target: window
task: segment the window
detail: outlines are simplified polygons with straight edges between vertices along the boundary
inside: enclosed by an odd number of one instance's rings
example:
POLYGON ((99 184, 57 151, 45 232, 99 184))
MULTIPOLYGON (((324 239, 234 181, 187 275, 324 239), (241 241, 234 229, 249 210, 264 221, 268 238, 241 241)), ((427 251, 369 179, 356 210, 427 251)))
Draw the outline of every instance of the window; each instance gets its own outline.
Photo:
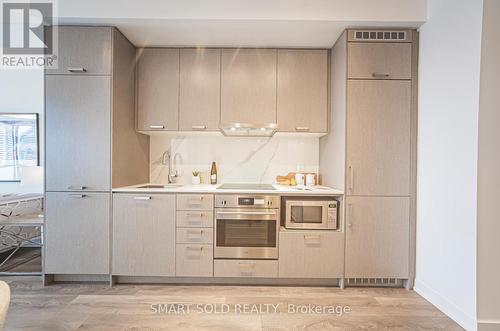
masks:
POLYGON ((39 166, 39 155, 38 122, 38 114, 22 114, 0 113, 0 181, 20 181, 21 167, 39 166))

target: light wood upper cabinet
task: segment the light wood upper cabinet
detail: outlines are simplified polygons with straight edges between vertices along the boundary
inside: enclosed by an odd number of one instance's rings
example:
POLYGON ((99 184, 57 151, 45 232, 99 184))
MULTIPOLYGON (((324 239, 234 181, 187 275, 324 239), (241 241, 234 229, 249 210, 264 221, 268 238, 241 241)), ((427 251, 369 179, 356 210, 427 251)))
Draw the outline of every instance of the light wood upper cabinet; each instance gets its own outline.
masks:
MULTIPOLYGON (((45 74, 100 74, 111 75, 112 51, 112 27, 69 26, 57 26, 58 42, 58 68, 54 69, 47 69, 45 74)), ((50 33, 51 28, 49 26, 46 33, 50 33)))
POLYGON ((221 49, 180 49, 180 74, 179 127, 180 131, 214 131, 218 130, 219 124, 220 98, 220 67, 221 49))
POLYGON ((46 80, 46 99, 45 103, 46 115, 46 191, 88 190, 93 191, 106 191, 111 189, 110 173, 111 165, 110 147, 111 141, 110 105, 111 81, 110 76, 93 76, 81 75, 77 76, 59 75, 47 75, 46 80))
POLYGON ((277 51, 274 49, 222 49, 221 96, 221 123, 230 123, 234 122, 243 123, 276 123, 276 63, 277 51))
POLYGON ((412 43, 348 43, 348 78, 355 79, 411 79, 411 73, 412 43))
POLYGON ((278 131, 295 132, 327 132, 328 116, 328 54, 327 50, 294 50, 278 49, 277 82, 277 117, 279 126, 278 131))
POLYGON ((179 49, 163 48, 144 48, 137 51, 138 62, 137 67, 137 127, 139 131, 162 130, 178 130, 179 76, 179 49))
POLYGON ((408 278, 409 272, 409 197, 348 197, 346 203, 346 229, 345 262, 345 278, 408 278))
POLYGON ((175 276, 175 195, 163 194, 113 194, 113 247, 112 274, 117 275, 144 276, 175 276))
POLYGON ((408 196, 410 192, 410 139, 412 134, 410 124, 412 87, 411 81, 397 80, 349 80, 347 86, 347 166, 346 173, 347 193, 351 195, 385 195, 408 196))
POLYGON ((279 236, 279 278, 339 278, 343 277, 344 262, 344 233, 335 231, 313 231, 292 230, 288 231, 280 231, 279 236))
POLYGON ((110 205, 110 193, 95 193, 81 192, 77 193, 63 192, 46 192, 45 249, 45 273, 52 274, 109 274, 109 251, 110 205))

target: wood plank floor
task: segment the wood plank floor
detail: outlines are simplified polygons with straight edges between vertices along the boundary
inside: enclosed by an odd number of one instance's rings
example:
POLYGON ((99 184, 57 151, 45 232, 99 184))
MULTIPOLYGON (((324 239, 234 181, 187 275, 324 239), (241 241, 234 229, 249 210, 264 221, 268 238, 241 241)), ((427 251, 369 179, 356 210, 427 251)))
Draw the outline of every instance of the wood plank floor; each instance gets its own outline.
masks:
POLYGON ((11 285, 12 299, 5 326, 7 330, 191 330, 331 330, 463 330, 458 325, 413 291, 398 289, 350 288, 343 290, 328 287, 242 286, 184 286, 162 285, 118 285, 112 288, 101 284, 57 284, 43 287, 38 277, 9 277, 3 279, 11 285), (322 307, 350 308, 350 313, 313 313, 306 311, 299 313, 288 313, 288 307, 306 307, 310 304, 322 307), (155 313, 152 308, 159 309, 158 303, 176 311, 155 313), (209 313, 212 307, 230 310, 219 313, 209 313), (191 311, 180 312, 180 308, 190 305, 191 311), (270 304, 277 305, 277 311, 271 308, 270 304), (251 310, 260 306, 258 313, 251 310))

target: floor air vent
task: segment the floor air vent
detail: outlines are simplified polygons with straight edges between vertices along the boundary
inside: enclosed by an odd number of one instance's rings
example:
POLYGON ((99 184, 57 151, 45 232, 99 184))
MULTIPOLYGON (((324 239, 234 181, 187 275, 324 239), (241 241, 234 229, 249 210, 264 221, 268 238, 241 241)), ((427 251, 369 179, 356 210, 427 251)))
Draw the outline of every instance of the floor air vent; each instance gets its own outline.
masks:
POLYGON ((367 287, 371 286, 378 287, 403 287, 404 285, 402 279, 388 278, 347 278, 346 286, 362 286, 367 287))
POLYGON ((376 31, 370 30, 372 31, 355 31, 354 34, 354 39, 357 40, 406 40, 406 32, 404 31, 376 31))

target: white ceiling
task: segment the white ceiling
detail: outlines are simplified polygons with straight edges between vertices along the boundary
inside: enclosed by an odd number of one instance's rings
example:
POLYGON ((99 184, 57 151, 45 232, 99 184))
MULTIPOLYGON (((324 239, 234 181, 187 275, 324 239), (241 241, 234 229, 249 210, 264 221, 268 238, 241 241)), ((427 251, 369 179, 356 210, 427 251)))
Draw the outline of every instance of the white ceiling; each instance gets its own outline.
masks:
POLYGON ((176 0, 105 0, 59 0, 57 10, 60 24, 96 24, 117 26, 136 46, 196 46, 229 47, 331 47, 345 27, 370 26, 417 27, 426 21, 426 0, 176 0))

